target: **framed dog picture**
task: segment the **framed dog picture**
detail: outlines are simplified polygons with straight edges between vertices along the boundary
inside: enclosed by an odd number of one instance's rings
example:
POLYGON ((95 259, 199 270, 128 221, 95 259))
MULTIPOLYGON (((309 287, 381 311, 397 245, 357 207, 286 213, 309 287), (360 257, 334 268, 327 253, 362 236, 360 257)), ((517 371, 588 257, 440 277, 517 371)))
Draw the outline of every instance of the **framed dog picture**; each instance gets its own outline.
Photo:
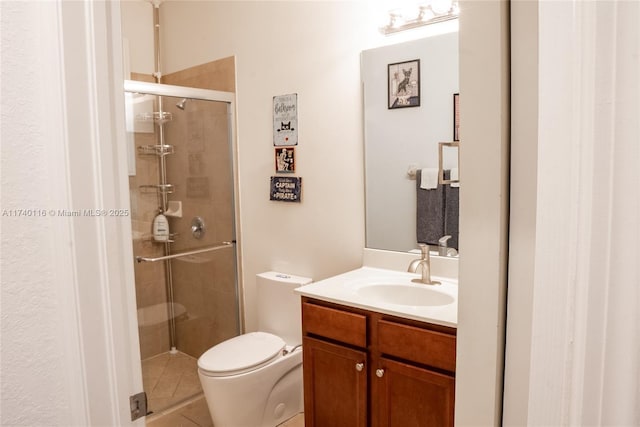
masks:
POLYGON ((420 59, 410 61, 388 64, 388 109, 404 108, 409 107, 416 107, 420 106, 420 59))

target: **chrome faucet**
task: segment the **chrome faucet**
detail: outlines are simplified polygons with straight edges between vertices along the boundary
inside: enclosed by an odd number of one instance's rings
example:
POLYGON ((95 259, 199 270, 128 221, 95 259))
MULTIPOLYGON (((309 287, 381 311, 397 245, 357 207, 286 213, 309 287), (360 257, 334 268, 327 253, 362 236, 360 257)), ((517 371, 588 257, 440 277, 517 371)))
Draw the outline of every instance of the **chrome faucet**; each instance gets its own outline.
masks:
POLYGON ((425 244, 419 243, 419 246, 421 250, 421 258, 413 260, 410 264, 408 268, 408 272, 412 273, 416 273, 421 266, 421 279, 413 279, 412 282, 425 284, 432 285, 436 285, 441 283, 439 282, 431 280, 430 267, 430 261, 429 246, 425 244))
POLYGON ((453 236, 449 235, 445 235, 438 240, 438 255, 443 256, 447 256, 448 250, 448 241, 453 236))

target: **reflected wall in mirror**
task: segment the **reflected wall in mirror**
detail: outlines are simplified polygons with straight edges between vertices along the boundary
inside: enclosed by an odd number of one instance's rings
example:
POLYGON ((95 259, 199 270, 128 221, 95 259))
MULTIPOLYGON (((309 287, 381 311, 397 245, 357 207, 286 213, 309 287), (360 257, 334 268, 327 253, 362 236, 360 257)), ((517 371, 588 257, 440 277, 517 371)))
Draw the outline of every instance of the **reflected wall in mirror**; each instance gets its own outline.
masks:
POLYGON ((452 184, 459 187, 458 164, 459 166, 459 142, 439 142, 438 181, 441 184, 452 184))
MULTIPOLYGON (((436 183, 439 164, 439 143, 453 141, 453 94, 459 93, 458 64, 458 32, 453 32, 398 44, 363 51, 361 60, 364 101, 366 226, 366 247, 371 248, 405 252, 417 248, 417 226, 417 188, 419 183, 410 171, 424 172, 436 170, 436 183), (421 105, 415 108, 387 109, 387 65, 414 59, 420 59, 420 75, 421 105)), ((457 156, 451 156, 444 161, 444 168, 457 172, 457 156)), ((456 229, 457 225, 457 204, 456 200, 456 229)))

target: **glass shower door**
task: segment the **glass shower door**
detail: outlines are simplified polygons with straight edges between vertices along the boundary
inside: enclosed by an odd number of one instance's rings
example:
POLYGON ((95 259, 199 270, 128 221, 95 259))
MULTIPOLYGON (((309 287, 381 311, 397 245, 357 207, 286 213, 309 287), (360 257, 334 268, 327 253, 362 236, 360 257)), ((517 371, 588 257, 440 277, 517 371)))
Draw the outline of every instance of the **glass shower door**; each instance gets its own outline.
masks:
MULTIPOLYGON (((153 93, 127 92, 128 131, 135 155, 135 168, 130 167, 130 186, 134 243, 137 305, 144 388, 147 395, 149 411, 158 412, 202 394, 197 373, 197 358, 212 346, 239 334, 240 329, 235 241, 235 222, 231 106, 229 102, 200 99, 189 95, 189 88, 184 88, 186 93, 173 96, 158 96, 153 93), (154 224, 159 214, 166 218, 168 233, 158 231, 154 224)), ((153 89, 163 85, 150 85, 153 89)))

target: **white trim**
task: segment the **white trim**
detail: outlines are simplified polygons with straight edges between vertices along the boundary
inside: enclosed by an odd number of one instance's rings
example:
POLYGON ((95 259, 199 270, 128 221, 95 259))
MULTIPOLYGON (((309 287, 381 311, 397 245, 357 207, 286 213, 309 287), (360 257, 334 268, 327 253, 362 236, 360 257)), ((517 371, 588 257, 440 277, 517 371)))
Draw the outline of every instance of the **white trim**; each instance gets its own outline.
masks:
MULTIPOLYGON (((94 206, 118 208, 119 204, 114 206, 111 191, 112 179, 118 180, 115 176, 105 175, 105 171, 111 166, 109 149, 103 143, 108 141, 114 143, 111 136, 114 130, 114 118, 111 103, 113 93, 101 93, 100 80, 110 74, 112 63, 112 52, 100 50, 109 35, 105 32, 108 19, 105 6, 91 1, 86 3, 85 15, 87 19, 85 26, 88 40, 86 64, 88 72, 87 87, 88 118, 90 126, 90 132, 87 139, 92 150, 94 193, 93 198, 94 206)), ((110 294, 110 288, 115 282, 119 274, 111 265, 108 255, 109 248, 106 216, 96 220, 96 250, 102 306, 104 343, 106 352, 105 374, 109 385, 110 402, 114 402, 109 417, 117 421, 121 396, 118 395, 115 348, 114 339, 117 333, 114 329, 112 298, 110 294)))
MULTIPOLYGON (((81 2, 59 1, 64 30, 61 35, 64 52, 64 76, 65 80, 67 177, 70 197, 69 209, 129 209, 124 130, 124 107, 122 85, 120 18, 118 2, 96 2, 85 0, 81 2)), ((120 217, 75 217, 71 223, 77 296, 78 325, 80 332, 80 350, 83 360, 88 425, 130 425, 129 395, 142 390, 142 384, 136 321, 131 235, 130 217, 120 217)))
POLYGON ((527 426, 529 377, 520 373, 529 371, 531 351, 531 325, 532 309, 531 304, 533 292, 536 219, 538 116, 538 3, 528 1, 511 1, 511 143, 510 196, 509 260, 507 319, 503 416, 502 421, 505 426, 527 426))
MULTIPOLYGON (((74 425, 89 425, 88 400, 79 304, 79 286, 76 274, 76 259, 72 218, 59 219, 60 225, 54 228, 55 236, 54 241, 60 246, 54 251, 56 271, 55 282, 60 284, 61 298, 69 307, 60 311, 65 319, 63 323, 70 326, 64 333, 68 350, 67 370, 70 386, 70 401, 75 403, 74 410, 69 413, 71 419, 66 421, 74 425)), ((64 78, 64 41, 61 4, 57 2, 45 3, 54 10, 55 25, 52 20, 43 19, 41 23, 43 27, 52 26, 45 32, 56 36, 51 38, 46 54, 50 57, 43 58, 43 62, 49 65, 52 84, 47 86, 50 93, 45 94, 45 99, 56 100, 59 105, 51 108, 50 114, 46 116, 47 126, 51 133, 53 140, 62 143, 48 145, 50 170, 48 176, 53 178, 51 197, 51 206, 57 208, 71 206, 71 193, 68 163, 68 133, 67 126, 70 122, 66 102, 67 87, 64 78)))

